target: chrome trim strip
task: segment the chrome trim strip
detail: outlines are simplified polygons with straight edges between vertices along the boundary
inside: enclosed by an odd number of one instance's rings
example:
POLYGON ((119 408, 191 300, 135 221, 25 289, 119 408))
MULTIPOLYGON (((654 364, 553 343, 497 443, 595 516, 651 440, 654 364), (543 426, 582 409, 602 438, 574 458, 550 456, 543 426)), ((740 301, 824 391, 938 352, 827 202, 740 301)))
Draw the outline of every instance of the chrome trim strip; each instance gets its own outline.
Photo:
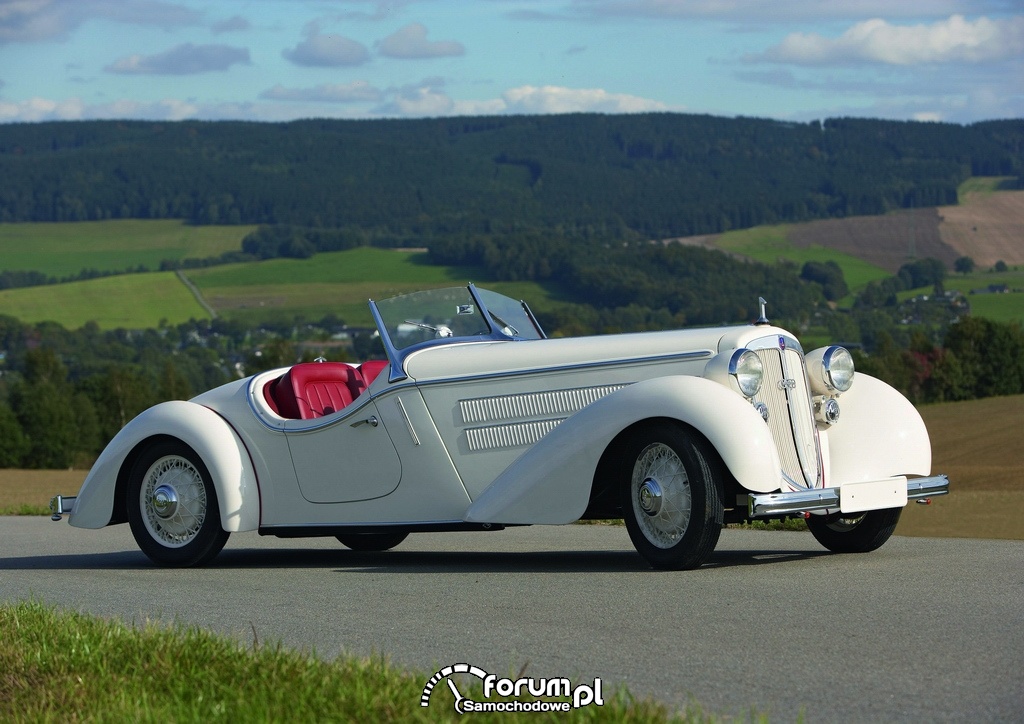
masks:
MULTIPOLYGON (((559 366, 538 367, 519 370, 489 372, 485 373, 427 380, 416 380, 415 384, 420 387, 438 384, 448 384, 458 382, 471 382, 533 375, 608 367, 627 366, 650 363, 678 361, 694 361, 712 358, 715 353, 711 350, 700 350, 686 353, 671 353, 641 357, 567 364, 559 366)), ((515 343, 520 345, 542 343, 547 340, 524 340, 515 343)))
POLYGON ((397 405, 404 420, 413 442, 415 446, 420 446, 421 442, 416 432, 410 417, 408 414, 400 397, 399 396, 396 400, 397 405))
MULTIPOLYGON (((840 508, 840 487, 762 494, 748 494, 748 513, 750 517, 789 515, 816 510, 836 509, 840 508)), ((907 498, 911 500, 948 494, 948 476, 942 475, 912 479, 907 481, 907 498)))

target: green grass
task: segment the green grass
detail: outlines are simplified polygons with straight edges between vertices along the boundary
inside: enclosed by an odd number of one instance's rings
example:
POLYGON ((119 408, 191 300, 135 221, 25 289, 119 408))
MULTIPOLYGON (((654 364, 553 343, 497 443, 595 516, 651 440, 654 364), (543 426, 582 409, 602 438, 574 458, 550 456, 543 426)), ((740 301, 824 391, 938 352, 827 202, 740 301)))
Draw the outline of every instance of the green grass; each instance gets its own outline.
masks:
POLYGON ((154 273, 113 276, 82 282, 4 290, 0 291, 0 314, 13 316, 27 323, 54 321, 70 329, 79 328, 89 321, 95 321, 101 329, 128 328, 156 328, 164 318, 171 324, 183 323, 191 318, 207 318, 208 314, 173 272, 152 272, 154 273))
POLYGON ((951 274, 946 278, 944 285, 947 290, 958 290, 966 295, 973 315, 999 322, 1024 322, 1024 291, 1012 291, 1008 293, 988 294, 970 293, 976 290, 985 290, 991 285, 1005 285, 1012 290, 1024 290, 1024 268, 1017 267, 1001 273, 979 270, 967 275, 951 274))
MULTIPOLYGON (((432 673, 402 671, 380 656, 366 659, 345 656, 332 661, 258 642, 255 631, 246 644, 196 629, 149 624, 137 627, 71 612, 60 612, 33 601, 0 606, 0 721, 87 721, 200 722, 269 721, 309 722, 382 721, 467 721, 453 710, 453 698, 446 685, 435 687, 429 708, 420 707, 421 692, 432 673)), ((521 721, 708 722, 717 720, 692 703, 681 716, 673 716, 659 703, 635 700, 624 688, 612 693, 606 689, 604 707, 585 707, 569 713, 473 714, 472 721, 521 721)), ((459 685, 461 693, 476 701, 486 700, 476 679, 459 685)))
POLYGON ((963 202, 966 196, 972 194, 977 194, 986 195, 1003 189, 1009 184, 1015 184, 1017 180, 1015 177, 971 177, 960 184, 957 191, 959 200, 963 202))
POLYGON ((347 251, 319 254, 307 260, 277 259, 251 264, 233 264, 186 272, 208 302, 224 317, 255 320, 267 316, 268 310, 282 310, 289 315, 300 314, 312 320, 332 313, 355 326, 373 326, 366 301, 371 298, 380 299, 421 289, 463 285, 471 281, 516 298, 526 299, 535 310, 544 310, 557 303, 557 290, 533 282, 492 282, 477 268, 427 265, 425 252, 399 251, 361 247, 347 251))
POLYGON ((157 270, 162 260, 217 257, 227 251, 240 251, 242 239, 256 226, 190 226, 179 220, 139 220, 130 219, 71 223, 0 223, 0 248, 3 254, 0 270, 35 271, 59 278, 75 275, 82 270, 117 271, 144 266, 151 270, 157 270))
POLYGON ((721 235, 716 245, 722 250, 738 254, 768 264, 775 264, 781 259, 792 262, 799 267, 809 261, 824 262, 835 261, 843 271, 844 277, 851 291, 859 291, 870 282, 891 276, 884 269, 844 253, 818 246, 802 248, 794 246, 787 235, 793 225, 771 225, 727 232, 721 235))

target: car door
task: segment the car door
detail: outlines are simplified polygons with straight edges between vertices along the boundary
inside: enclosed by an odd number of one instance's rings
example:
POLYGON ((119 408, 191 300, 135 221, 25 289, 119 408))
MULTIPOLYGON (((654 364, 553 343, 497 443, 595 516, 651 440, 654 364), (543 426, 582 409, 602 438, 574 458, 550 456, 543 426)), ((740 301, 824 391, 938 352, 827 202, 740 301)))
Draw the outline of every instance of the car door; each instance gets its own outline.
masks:
POLYGON ((290 420, 285 426, 290 454, 302 496, 312 503, 335 503, 368 500, 385 496, 396 489, 401 479, 402 467, 398 453, 378 413, 375 402, 369 401, 357 410, 343 416, 333 415, 311 420, 290 420))

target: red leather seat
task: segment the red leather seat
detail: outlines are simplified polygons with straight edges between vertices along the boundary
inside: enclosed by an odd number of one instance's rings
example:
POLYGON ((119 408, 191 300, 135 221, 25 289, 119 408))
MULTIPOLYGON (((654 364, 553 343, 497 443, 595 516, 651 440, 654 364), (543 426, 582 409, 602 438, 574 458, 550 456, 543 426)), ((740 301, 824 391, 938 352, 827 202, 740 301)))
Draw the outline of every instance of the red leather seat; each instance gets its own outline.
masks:
POLYGON ((313 419, 338 412, 353 401, 352 387, 357 384, 359 377, 355 369, 343 363, 323 363, 303 363, 295 365, 280 379, 273 392, 280 414, 284 417, 296 419, 313 419))
POLYGON ((388 360, 367 360, 358 366, 356 370, 359 376, 358 385, 358 390, 353 389, 353 393, 357 396, 370 385, 388 364, 388 360))

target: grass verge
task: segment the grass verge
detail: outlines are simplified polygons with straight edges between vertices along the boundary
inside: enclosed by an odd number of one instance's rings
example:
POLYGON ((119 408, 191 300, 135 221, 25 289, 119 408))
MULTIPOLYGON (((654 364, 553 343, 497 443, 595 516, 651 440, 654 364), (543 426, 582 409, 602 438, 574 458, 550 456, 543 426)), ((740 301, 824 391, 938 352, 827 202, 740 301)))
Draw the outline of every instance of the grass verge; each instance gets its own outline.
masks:
MULTIPOLYGON (((402 671, 382 657, 363 659, 343 656, 329 663, 309 654, 283 649, 279 644, 261 645, 255 638, 250 646, 194 628, 127 625, 70 612, 61 612, 34 601, 0 606, 0 721, 128 721, 151 722, 281 721, 298 722, 395 721, 461 721, 448 686, 436 685, 427 708, 419 706, 422 692, 432 673, 402 671)), ((579 708, 568 713, 474 713, 473 721, 517 721, 709 722, 718 720, 693 703, 677 715, 653 700, 637 700, 625 688, 605 693, 605 705, 579 708)), ((485 698, 478 678, 456 683, 462 695, 478 702, 510 699, 485 698)))

